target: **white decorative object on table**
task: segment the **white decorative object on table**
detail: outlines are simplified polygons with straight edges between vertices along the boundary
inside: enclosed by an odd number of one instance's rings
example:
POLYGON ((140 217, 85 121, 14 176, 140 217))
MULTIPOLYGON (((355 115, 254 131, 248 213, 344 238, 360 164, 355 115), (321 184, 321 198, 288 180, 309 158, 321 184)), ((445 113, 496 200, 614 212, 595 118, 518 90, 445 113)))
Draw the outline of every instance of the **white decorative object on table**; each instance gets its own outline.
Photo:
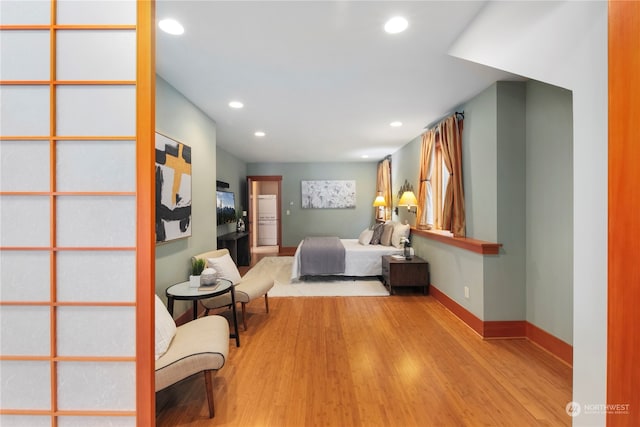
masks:
POLYGON ((409 238, 405 237, 401 237, 400 241, 403 246, 403 250, 404 256, 406 260, 411 260, 411 243, 409 238))
POLYGON ((204 269, 200 277, 200 281, 199 284, 202 285, 211 285, 216 283, 217 277, 217 271, 213 268, 209 267, 204 269))
POLYGON ((189 287, 196 288, 200 286, 201 275, 190 275, 189 278, 189 287))

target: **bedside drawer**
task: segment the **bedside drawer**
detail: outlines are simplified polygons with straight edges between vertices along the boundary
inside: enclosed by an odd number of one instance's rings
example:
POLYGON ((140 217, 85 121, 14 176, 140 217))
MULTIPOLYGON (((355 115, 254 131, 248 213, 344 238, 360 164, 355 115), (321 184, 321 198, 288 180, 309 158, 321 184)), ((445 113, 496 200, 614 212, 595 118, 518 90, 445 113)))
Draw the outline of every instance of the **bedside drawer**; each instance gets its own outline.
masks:
POLYGON ((426 295, 430 281, 429 278, 429 264, 424 260, 414 255, 410 260, 400 259, 396 259, 390 256, 382 256, 382 273, 383 283, 388 287, 391 294, 393 294, 393 287, 423 287, 426 295))

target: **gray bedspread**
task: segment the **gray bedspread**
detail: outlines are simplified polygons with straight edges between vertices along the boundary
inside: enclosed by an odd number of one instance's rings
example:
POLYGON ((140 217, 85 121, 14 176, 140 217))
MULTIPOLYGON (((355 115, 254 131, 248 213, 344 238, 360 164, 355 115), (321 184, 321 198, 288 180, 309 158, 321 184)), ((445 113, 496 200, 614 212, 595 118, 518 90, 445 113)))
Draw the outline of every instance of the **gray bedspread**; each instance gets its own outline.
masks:
POLYGON ((312 275, 320 275, 343 274, 345 270, 345 248, 338 237, 306 237, 303 242, 300 249, 300 272, 301 276, 312 275))

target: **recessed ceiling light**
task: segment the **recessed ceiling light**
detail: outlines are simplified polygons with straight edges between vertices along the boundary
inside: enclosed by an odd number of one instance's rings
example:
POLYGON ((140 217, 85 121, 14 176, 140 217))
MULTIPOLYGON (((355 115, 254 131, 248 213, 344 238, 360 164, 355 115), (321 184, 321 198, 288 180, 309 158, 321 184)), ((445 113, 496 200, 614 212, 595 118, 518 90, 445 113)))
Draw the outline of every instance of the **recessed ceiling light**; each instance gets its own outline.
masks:
POLYGON ((243 108, 244 104, 242 102, 236 101, 232 101, 228 104, 230 108, 238 109, 243 108))
POLYGON ((265 132, 261 131, 257 131, 253 134, 257 137, 263 137, 267 134, 265 132))
POLYGON ((385 24, 384 28, 387 33, 394 34, 402 32, 406 30, 408 26, 408 21, 402 17, 398 16, 390 19, 385 24))
POLYGON ((390 125, 392 127, 398 127, 402 126, 402 122, 398 121, 393 121, 395 122, 391 122, 390 125))
POLYGON ((369 155, 365 154, 364 154, 360 157, 364 159, 369 158, 369 155))
POLYGON ((159 21, 158 25, 160 29, 169 34, 176 35, 180 35, 184 33, 184 27, 177 21, 173 19, 164 19, 159 21))

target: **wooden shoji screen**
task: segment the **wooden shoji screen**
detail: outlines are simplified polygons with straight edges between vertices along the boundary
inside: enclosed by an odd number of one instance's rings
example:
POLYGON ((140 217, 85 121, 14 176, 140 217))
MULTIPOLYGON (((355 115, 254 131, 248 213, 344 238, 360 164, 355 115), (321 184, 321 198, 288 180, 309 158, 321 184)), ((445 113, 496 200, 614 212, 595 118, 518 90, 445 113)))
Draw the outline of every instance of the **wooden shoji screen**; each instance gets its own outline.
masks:
POLYGON ((0 425, 42 426, 145 425, 153 424, 153 237, 152 200, 153 194, 154 60, 153 2, 135 0, 112 2, 57 0, 34 2, 8 0, 0 2, 0 124, 0 425))

